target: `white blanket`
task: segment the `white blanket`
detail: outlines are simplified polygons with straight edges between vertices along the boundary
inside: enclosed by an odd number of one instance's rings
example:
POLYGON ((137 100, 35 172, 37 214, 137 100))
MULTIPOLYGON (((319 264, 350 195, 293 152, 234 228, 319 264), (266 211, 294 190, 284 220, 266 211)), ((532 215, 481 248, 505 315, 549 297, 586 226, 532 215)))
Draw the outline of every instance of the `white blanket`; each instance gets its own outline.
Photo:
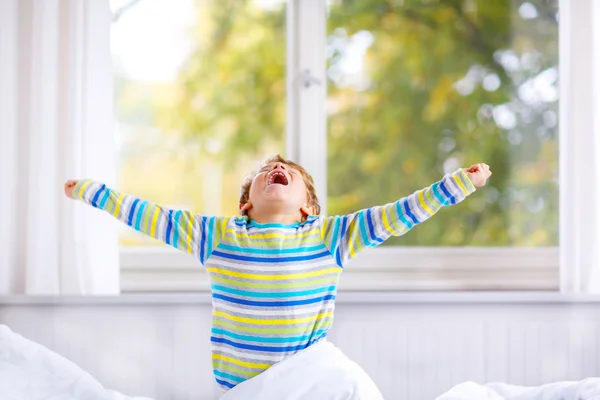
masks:
POLYGON ((220 400, 276 399, 283 400, 384 400, 376 386, 366 373, 355 363, 345 356, 342 351, 329 342, 324 340, 278 363, 259 375, 241 383, 224 394, 220 400))
POLYGON ((462 383, 454 387, 449 391, 435 400, 600 400, 600 378, 590 378, 577 382, 560 382, 534 387, 528 387, 516 386, 503 383, 492 383, 485 385, 481 385, 471 382, 462 383))
MULTIPOLYGON (((382 395, 366 373, 331 343, 323 341, 273 366, 263 373, 238 385, 223 395, 221 400, 271 399, 282 400, 383 400, 382 395)), ((30 341, 13 332, 6 326, 0 325, 0 400, 151 400, 143 397, 131 397, 106 389, 90 375, 65 358, 36 343, 30 341)), ((535 387, 519 387, 501 383, 483 385, 467 382, 456 386, 435 400, 600 400, 600 378, 590 378, 579 382, 564 382, 535 387)))
POLYGON ((6 400, 150 400, 142 397, 129 397, 114 391, 107 390, 90 375, 65 358, 36 343, 32 342, 13 332, 6 326, 0 324, 0 399, 6 400))

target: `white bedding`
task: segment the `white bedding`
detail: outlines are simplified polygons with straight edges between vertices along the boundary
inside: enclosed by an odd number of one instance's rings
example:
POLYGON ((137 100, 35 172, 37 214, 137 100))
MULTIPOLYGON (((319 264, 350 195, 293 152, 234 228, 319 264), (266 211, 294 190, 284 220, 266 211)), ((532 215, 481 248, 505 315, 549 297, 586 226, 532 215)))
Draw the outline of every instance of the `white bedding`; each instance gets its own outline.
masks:
POLYGON ((257 376, 239 384, 224 395, 220 400, 276 399, 284 400, 384 400, 376 386, 366 373, 359 366, 344 355, 342 351, 329 342, 323 340, 318 343, 276 364, 257 376))
POLYGON ((142 397, 129 397, 117 392, 105 389, 101 384, 90 375, 65 358, 36 343, 32 342, 13 332, 6 326, 0 324, 0 399, 5 400, 125 400, 150 400, 142 397))
POLYGON ((480 385, 472 382, 467 382, 459 384, 435 400, 600 400, 600 378, 590 378, 577 382, 560 382, 534 387, 528 387, 516 386, 503 383, 492 383, 484 385, 480 385))
MULTIPOLYGON (((375 385, 365 372, 331 343, 323 341, 277 364, 261 374, 240 384, 223 395, 220 400, 270 399, 277 400, 382 400, 383 398, 375 385)), ((0 325, 0 400, 151 400, 143 397, 131 397, 106 389, 90 375, 65 358, 36 343, 30 341, 11 331, 8 327, 0 325)), ((435 400, 600 400, 600 378, 590 378, 579 382, 560 382, 537 387, 519 387, 501 383, 481 385, 470 382, 459 384, 435 400)), ((397 400, 395 396, 387 400, 397 400)))

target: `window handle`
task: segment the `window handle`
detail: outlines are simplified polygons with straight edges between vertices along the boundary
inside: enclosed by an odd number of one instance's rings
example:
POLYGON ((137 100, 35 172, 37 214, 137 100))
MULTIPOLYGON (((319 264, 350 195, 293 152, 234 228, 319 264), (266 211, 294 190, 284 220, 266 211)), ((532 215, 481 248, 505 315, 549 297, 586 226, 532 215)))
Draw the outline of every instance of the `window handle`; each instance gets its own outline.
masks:
POLYGON ((307 69, 303 70, 305 71, 299 72, 298 77, 301 83, 305 88, 309 88, 313 85, 319 85, 319 87, 322 83, 321 79, 319 79, 311 75, 311 73, 309 69, 307 69))

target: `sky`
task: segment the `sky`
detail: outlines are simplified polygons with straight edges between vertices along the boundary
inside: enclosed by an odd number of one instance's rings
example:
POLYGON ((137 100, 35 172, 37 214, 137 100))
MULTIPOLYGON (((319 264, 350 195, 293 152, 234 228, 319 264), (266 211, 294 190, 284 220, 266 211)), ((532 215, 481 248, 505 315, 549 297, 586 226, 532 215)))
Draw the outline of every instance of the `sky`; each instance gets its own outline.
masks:
MULTIPOLYGON (((111 37, 111 47, 116 68, 122 68, 126 74, 139 81, 160 82, 168 82, 174 79, 178 71, 191 49, 191 42, 187 36, 187 32, 194 23, 194 13, 193 0, 142 0, 130 9, 112 26, 111 37)), ((127 0, 111 0, 110 4, 113 13, 129 1, 127 0)))

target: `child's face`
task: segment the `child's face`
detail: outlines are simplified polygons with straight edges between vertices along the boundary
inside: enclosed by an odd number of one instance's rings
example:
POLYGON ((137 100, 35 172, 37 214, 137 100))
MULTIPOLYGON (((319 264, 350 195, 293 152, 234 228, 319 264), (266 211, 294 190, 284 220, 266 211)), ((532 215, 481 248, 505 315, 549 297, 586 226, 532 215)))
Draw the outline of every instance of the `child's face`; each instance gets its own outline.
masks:
POLYGON ((257 173, 252 182, 249 195, 250 201, 253 209, 260 209, 264 211, 282 212, 291 214, 299 212, 306 214, 311 214, 306 212, 307 194, 307 189, 303 178, 300 172, 286 164, 279 162, 274 162, 266 165, 257 173))

